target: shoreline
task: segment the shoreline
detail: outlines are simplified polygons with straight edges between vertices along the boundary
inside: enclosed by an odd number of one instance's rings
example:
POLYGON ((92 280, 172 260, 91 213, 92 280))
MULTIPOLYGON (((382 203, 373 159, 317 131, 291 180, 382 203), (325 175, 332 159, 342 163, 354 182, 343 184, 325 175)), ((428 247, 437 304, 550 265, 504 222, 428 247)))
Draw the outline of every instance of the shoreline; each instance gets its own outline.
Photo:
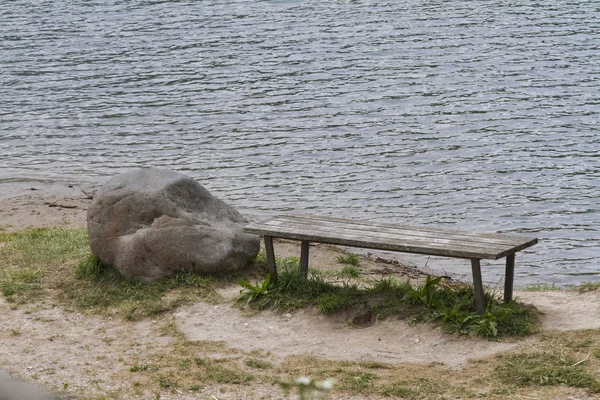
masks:
POLYGON ((7 231, 15 231, 37 227, 78 227, 86 225, 87 209, 92 199, 77 187, 55 186, 41 188, 35 186, 27 185, 31 187, 21 187, 9 194, 4 193, 0 200, 0 226, 7 231))
MULTIPOLYGON (((86 227, 87 209, 96 190, 102 186, 84 185, 73 185, 65 183, 32 182, 0 183, 0 229, 7 231, 15 231, 36 227, 86 227)), ((416 254, 376 251, 360 248, 344 248, 358 255, 392 264, 397 263, 426 274, 445 276, 458 281, 471 281, 471 275, 468 260, 425 256, 416 254)), ((487 265, 482 267, 484 285, 495 290, 502 290, 504 281, 504 260, 485 260, 487 265)), ((549 286, 565 289, 582 283, 560 283, 529 279, 517 266, 515 270, 515 290, 538 286, 549 286)), ((257 218, 257 213, 248 213, 248 209, 237 209, 251 222, 262 219, 264 215, 257 218)), ((287 256, 296 256, 300 254, 300 243, 297 242, 298 253, 281 254, 287 256)))
MULTIPOLYGON (((42 186, 24 185, 10 195, 0 196, 0 229, 11 232, 30 228, 43 227, 86 227, 87 210, 96 189, 71 185, 52 185, 42 186)), ((413 271, 418 271, 418 275, 436 274, 436 272, 426 267, 417 267, 414 263, 408 262, 402 257, 397 257, 397 253, 364 249, 340 247, 343 251, 351 251, 371 261, 388 265, 392 268, 413 271)), ((300 243, 276 239, 276 251, 278 255, 289 257, 300 256, 300 243)), ((324 258, 317 253, 311 253, 311 258, 324 258)), ((316 244, 316 248, 326 247, 328 246, 316 244)), ((411 271, 409 275, 415 275, 411 271)), ((261 247, 265 245, 261 242, 261 247)))

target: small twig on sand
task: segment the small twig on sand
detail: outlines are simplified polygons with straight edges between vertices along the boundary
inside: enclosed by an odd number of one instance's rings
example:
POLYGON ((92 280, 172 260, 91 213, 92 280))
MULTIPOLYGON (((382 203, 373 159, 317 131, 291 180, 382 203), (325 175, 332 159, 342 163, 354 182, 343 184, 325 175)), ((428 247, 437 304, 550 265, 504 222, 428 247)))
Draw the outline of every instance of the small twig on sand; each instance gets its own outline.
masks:
POLYGON ((535 351, 537 352, 539 350, 537 349, 529 342, 530 341, 526 339, 526 343, 535 351))
POLYGON ((71 209, 79 208, 79 206, 75 205, 60 204, 54 203, 44 203, 46 204, 50 207, 57 207, 71 209))

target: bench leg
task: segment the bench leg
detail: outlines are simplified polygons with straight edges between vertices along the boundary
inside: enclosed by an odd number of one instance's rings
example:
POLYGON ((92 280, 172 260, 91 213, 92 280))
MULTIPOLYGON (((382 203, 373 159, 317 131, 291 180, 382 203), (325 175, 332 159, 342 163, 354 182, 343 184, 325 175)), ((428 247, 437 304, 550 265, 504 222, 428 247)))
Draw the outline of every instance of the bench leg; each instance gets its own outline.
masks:
POLYGON ((483 314, 485 308, 484 305, 484 294, 483 289, 481 272, 480 263, 480 259, 471 259, 472 268, 475 299, 476 310, 479 315, 483 314))
POLYGON ((301 244, 301 250, 300 263, 299 263, 301 275, 306 279, 308 274, 309 249, 309 241, 302 241, 301 244))
POLYGON ((514 277, 515 253, 507 255, 506 260, 505 280, 504 297, 504 302, 509 302, 512 300, 513 288, 514 277))
POLYGON ((271 278, 273 282, 277 282, 277 272, 275 258, 273 243, 273 237, 264 235, 264 238, 266 255, 267 257, 267 265, 268 271, 272 274, 271 278))

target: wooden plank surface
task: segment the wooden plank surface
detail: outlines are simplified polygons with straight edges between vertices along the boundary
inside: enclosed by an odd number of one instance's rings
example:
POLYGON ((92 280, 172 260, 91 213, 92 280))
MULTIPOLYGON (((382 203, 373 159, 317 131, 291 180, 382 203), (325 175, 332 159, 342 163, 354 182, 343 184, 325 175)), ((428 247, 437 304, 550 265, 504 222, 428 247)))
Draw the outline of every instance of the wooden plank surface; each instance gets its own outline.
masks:
POLYGON ((250 224, 244 228, 244 232, 297 240, 301 240, 357 247, 451 257, 478 259, 498 259, 538 243, 536 238, 492 233, 483 233, 444 228, 416 227, 404 225, 385 224, 354 220, 308 215, 281 215, 259 223, 250 224))

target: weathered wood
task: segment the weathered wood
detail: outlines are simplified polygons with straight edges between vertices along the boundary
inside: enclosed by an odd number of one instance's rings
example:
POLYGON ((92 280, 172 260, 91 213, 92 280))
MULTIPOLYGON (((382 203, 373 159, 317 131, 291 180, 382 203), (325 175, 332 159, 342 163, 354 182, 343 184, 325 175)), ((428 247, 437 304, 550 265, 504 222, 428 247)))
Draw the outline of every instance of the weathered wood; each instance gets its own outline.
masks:
POLYGON ((301 252, 300 261, 299 265, 301 274, 304 278, 306 278, 308 274, 309 252, 309 247, 310 243, 307 241, 302 241, 301 244, 301 252))
POLYGON ((483 314, 485 309, 484 300, 484 294, 482 280, 480 264, 480 259, 472 259, 471 262, 472 266, 473 282, 475 296, 475 300, 476 310, 479 315, 483 314))
POLYGON ((309 216, 304 220, 297 216, 280 216, 264 222, 248 225, 244 230, 248 233, 254 233, 295 240, 304 240, 356 247, 460 258, 498 259, 537 243, 537 238, 513 236, 503 242, 498 238, 503 235, 493 234, 478 234, 476 238, 470 232, 434 228, 426 230, 421 228, 417 230, 398 229, 394 230, 390 224, 377 224, 369 230, 365 228, 367 223, 358 221, 337 219, 326 219, 309 216), (355 229, 360 225, 362 229, 355 229), (427 237, 427 232, 432 233, 427 237))
POLYGON ((514 273, 515 257, 515 253, 507 255, 506 260, 505 280, 504 297, 504 302, 509 302, 512 300, 513 288, 514 273))
POLYGON ((267 266, 268 270, 272 275, 272 280, 277 282, 277 273, 275 257, 273 243, 273 237, 266 235, 265 234, 264 238, 266 257, 267 255, 267 266))
POLYGON ((450 228, 413 226, 370 222, 338 218, 326 217, 311 215, 292 215, 282 215, 272 220, 264 222, 271 222, 276 224, 280 221, 285 224, 292 222, 308 224, 311 226, 320 225, 333 228, 342 227, 347 227, 357 230, 362 230, 392 233, 396 235, 405 233, 413 237, 420 236, 446 238, 450 235, 462 240, 478 241, 482 241, 486 243, 498 243, 504 245, 509 245, 514 242, 520 243, 525 239, 532 239, 518 235, 474 232, 455 229, 450 228))
POLYGON ((335 225, 327 226, 309 221, 302 222, 280 220, 276 221, 267 221, 264 226, 276 230, 284 227, 296 230, 307 230, 324 233, 335 232, 339 235, 346 234, 353 234, 366 237, 387 238, 397 239, 404 237, 409 237, 415 241, 420 241, 428 243, 435 243, 465 245, 481 248, 500 249, 504 249, 508 247, 520 245, 523 241, 501 241, 497 239, 488 239, 482 236, 477 238, 458 235, 454 233, 443 233, 434 231, 429 233, 421 231, 383 229, 379 229, 375 227, 369 230, 346 225, 335 225))
POLYGON ((421 236, 413 236, 410 232, 406 233, 405 232, 391 233, 375 231, 362 231, 347 227, 325 227, 306 224, 290 224, 282 224, 276 227, 270 224, 266 224, 263 229, 268 229, 283 234, 295 233, 297 235, 331 236, 332 237, 353 239, 354 238, 361 238, 365 242, 373 240, 379 242, 383 240, 387 240, 391 243, 395 243, 400 241, 413 243, 416 245, 440 245, 446 248, 456 247, 462 249, 467 248, 471 248, 475 251, 491 253, 498 253, 510 248, 518 247, 521 243, 509 243, 503 244, 469 240, 462 238, 458 238, 448 235, 444 238, 429 237, 421 236))

